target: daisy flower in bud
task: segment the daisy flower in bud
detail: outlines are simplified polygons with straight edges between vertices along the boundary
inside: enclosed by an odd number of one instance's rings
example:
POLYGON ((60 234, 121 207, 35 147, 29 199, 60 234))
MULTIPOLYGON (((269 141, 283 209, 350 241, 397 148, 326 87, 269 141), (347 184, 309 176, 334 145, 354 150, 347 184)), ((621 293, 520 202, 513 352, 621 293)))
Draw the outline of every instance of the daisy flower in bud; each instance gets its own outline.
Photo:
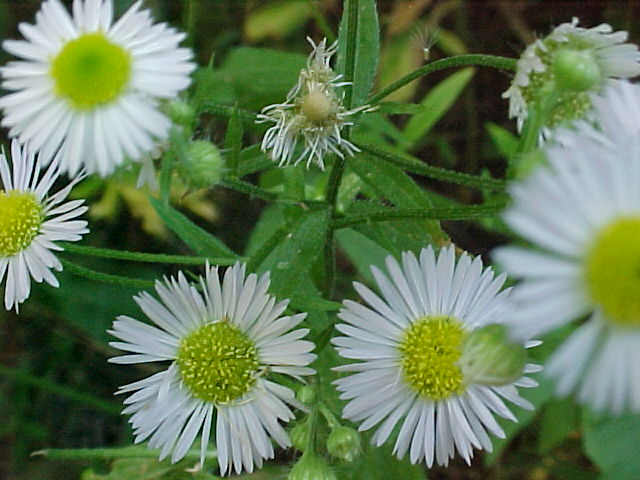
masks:
POLYGON ((129 364, 162 361, 171 362, 168 368, 147 378, 122 387, 117 393, 133 393, 123 402, 127 405, 123 412, 131 415, 136 444, 149 439, 149 448, 160 448, 160 460, 171 454, 172 463, 182 459, 200 433, 201 465, 204 460, 212 428, 214 424, 218 460, 222 476, 231 470, 252 472, 255 465, 261 467, 264 459, 274 456, 272 440, 282 447, 290 446, 290 439, 278 421, 286 422, 295 417, 288 405, 298 405, 293 391, 268 379, 270 372, 288 375, 297 379, 315 372, 306 366, 316 357, 309 352, 314 348, 313 343, 301 339, 309 332, 306 328, 292 330, 306 317, 305 313, 282 317, 288 301, 275 302, 275 298, 268 294, 269 276, 245 275, 245 265, 237 264, 225 271, 223 283, 219 279, 217 267, 206 267, 205 277, 200 279, 201 292, 180 273, 177 277, 155 283, 160 302, 144 291, 133 298, 155 326, 124 316, 117 318, 110 333, 121 340, 109 345, 132 354, 111 358, 112 363, 129 364))
POLYGON ((592 28, 578 27, 578 18, 573 18, 571 22, 559 25, 545 38, 537 40, 526 48, 517 63, 516 74, 508 90, 503 93, 503 98, 509 98, 509 116, 517 118, 518 128, 522 127, 530 110, 544 101, 547 96, 554 92, 554 104, 547 115, 545 127, 552 128, 565 121, 570 121, 584 117, 591 107, 590 93, 600 91, 610 78, 628 78, 640 74, 640 56, 637 45, 626 43, 628 36, 626 31, 613 32, 609 24, 601 24, 592 28))
POLYGON ((6 276, 4 300, 6 310, 14 308, 18 311, 18 306, 27 299, 30 293, 30 279, 40 282, 44 281, 56 288, 59 284, 50 269, 62 270, 62 264, 50 251, 64 249, 53 242, 60 241, 78 241, 84 233, 88 233, 86 221, 73 219, 86 211, 87 207, 83 206, 84 200, 75 200, 62 203, 76 183, 84 178, 83 172, 62 189, 51 195, 50 190, 59 177, 60 169, 60 157, 56 156, 47 169, 43 170, 40 158, 22 148, 15 139, 11 144, 11 160, 0 152, 0 284, 6 276))
POLYGON ((503 400, 528 409, 534 407, 519 395, 516 387, 534 387, 537 383, 523 375, 540 370, 537 366, 526 363, 526 348, 535 344, 511 341, 504 323, 509 317, 508 290, 500 291, 506 276, 495 277, 490 267, 484 268, 480 257, 473 260, 464 252, 456 261, 454 246, 448 246, 436 255, 431 247, 422 250, 418 259, 413 253, 403 253, 401 265, 390 255, 385 262, 390 277, 371 267, 382 296, 377 295, 362 284, 354 283, 355 288, 369 307, 346 299, 338 317, 345 322, 336 327, 344 336, 334 338, 333 342, 342 357, 359 362, 335 368, 340 372, 353 373, 335 381, 342 399, 350 401, 343 410, 343 417, 360 424, 360 431, 379 425, 371 441, 378 447, 389 438, 397 424, 401 423, 393 451, 400 459, 408 452, 412 464, 424 460, 429 467, 435 463, 446 466, 456 451, 470 464, 474 448, 491 451, 492 445, 488 432, 504 439, 504 432, 493 415, 517 421, 503 400))
POLYGON ((327 153, 334 153, 343 159, 345 155, 352 155, 360 149, 341 136, 341 129, 354 123, 348 118, 357 113, 371 110, 368 105, 348 110, 343 105, 344 94, 337 91, 350 82, 339 82, 342 76, 335 73, 330 66, 330 59, 337 49, 337 42, 327 48, 325 39, 316 45, 311 38, 306 38, 314 48, 307 61, 307 67, 301 71, 297 84, 290 90, 284 103, 266 106, 259 115, 257 122, 276 122, 273 126, 266 131, 261 146, 263 151, 269 151, 270 157, 281 166, 306 160, 307 167, 313 162, 324 170, 324 158, 327 153), (302 153, 293 160, 296 148, 300 137, 305 145, 302 153))
POLYGON ((548 166, 537 170, 528 179, 511 186, 513 202, 503 218, 513 230, 531 243, 536 248, 504 247, 495 252, 495 258, 511 274, 524 280, 514 290, 516 333, 524 337, 541 334, 576 320, 578 327, 549 360, 546 373, 555 379, 558 395, 574 393, 578 400, 597 410, 619 414, 625 411, 640 412, 640 245, 640 126, 636 110, 640 104, 640 87, 622 82, 593 99, 597 116, 603 120, 599 129, 584 122, 577 131, 558 132, 557 144, 545 149, 548 166))
POLYGON ((158 99, 173 99, 190 84, 189 74, 194 70, 191 51, 177 46, 185 36, 164 24, 153 25, 150 13, 140 9, 141 1, 135 2, 119 20, 114 22, 112 0, 74 0, 72 17, 58 0, 47 0, 42 5, 34 25, 23 23, 18 28, 26 40, 5 40, 2 45, 6 51, 20 58, 0 69, 3 88, 11 92, 0 99, 0 107, 4 112, 2 125, 8 127, 11 136, 16 137, 35 151, 41 151, 44 158, 50 158, 57 150, 61 150, 62 168, 73 175, 84 165, 87 172, 107 175, 127 157, 134 161, 153 149, 156 141, 167 138, 171 123, 168 118, 158 111, 158 99))

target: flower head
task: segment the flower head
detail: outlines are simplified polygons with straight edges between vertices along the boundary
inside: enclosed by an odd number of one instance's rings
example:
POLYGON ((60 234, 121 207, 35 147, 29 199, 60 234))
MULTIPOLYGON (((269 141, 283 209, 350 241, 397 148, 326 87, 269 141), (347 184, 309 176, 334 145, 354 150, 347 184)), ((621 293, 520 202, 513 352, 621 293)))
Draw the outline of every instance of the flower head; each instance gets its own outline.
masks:
POLYGON ((575 392, 579 400, 595 409, 620 413, 626 410, 640 412, 640 278, 640 188, 640 126, 635 108, 640 104, 640 87, 620 82, 618 90, 608 91, 595 102, 598 119, 615 108, 623 109, 597 129, 585 122, 578 131, 560 131, 557 144, 546 149, 549 166, 538 169, 529 178, 511 187, 513 203, 504 216, 505 221, 518 234, 533 244, 536 248, 504 247, 495 252, 496 260, 511 274, 524 280, 513 291, 515 332, 523 337, 541 334, 576 320, 587 318, 551 357, 546 372, 555 379, 558 393, 564 395, 575 392), (607 104, 605 99, 630 101, 607 104))
POLYGON ((60 148, 62 161, 61 168, 74 175, 83 164, 88 173, 110 174, 127 156, 134 161, 153 149, 156 141, 167 138, 171 123, 157 108, 157 99, 172 99, 190 83, 189 74, 194 68, 190 50, 176 46, 185 36, 164 24, 153 25, 149 12, 140 9, 141 1, 136 2, 117 22, 113 22, 113 0, 74 0, 72 18, 58 0, 46 0, 37 14, 35 25, 23 23, 18 26, 26 40, 7 40, 2 43, 5 50, 22 59, 11 62, 0 70, 3 88, 12 92, 0 98, 0 108, 4 110, 2 125, 10 128, 10 134, 35 151, 42 151, 42 158, 50 158, 60 148))
POLYGON ((274 454, 271 439, 283 447, 290 446, 290 439, 278 422, 291 420, 294 416, 287 404, 296 405, 293 391, 268 379, 269 371, 298 378, 314 373, 307 365, 314 359, 312 343, 300 339, 308 333, 308 329, 290 330, 304 320, 306 313, 282 317, 288 301, 276 302, 267 292, 269 281, 268 273, 258 278, 254 273, 245 278, 245 266, 238 264, 227 269, 221 286, 217 267, 207 267, 205 278, 200 278, 202 294, 183 275, 155 283, 160 302, 144 291, 134 299, 156 327, 122 315, 116 320, 110 333, 123 341, 112 342, 110 346, 133 353, 113 358, 111 362, 126 364, 161 361, 171 362, 167 369, 140 381, 121 387, 118 393, 135 392, 125 400, 126 407, 122 413, 132 414, 130 421, 134 428, 136 443, 149 439, 149 448, 160 448, 160 459, 172 452, 171 460, 175 462, 183 458, 197 436, 201 434, 201 464, 204 460, 214 420, 218 461, 223 475, 233 468, 238 474, 244 469, 252 473, 255 464, 260 468, 264 458, 272 458, 274 454))
POLYGON ((636 45, 625 43, 628 36, 626 31, 613 32, 610 25, 602 24, 589 29, 578 26, 578 18, 573 18, 571 22, 558 25, 546 38, 537 40, 526 48, 517 63, 516 74, 509 89, 503 93, 503 97, 510 100, 509 115, 516 118, 520 129, 528 115, 530 108, 542 101, 544 96, 559 84, 571 87, 563 89, 556 99, 555 104, 547 119, 545 127, 553 127, 565 121, 570 121, 584 117, 591 107, 591 103, 589 93, 600 91, 610 78, 628 78, 640 74, 640 54, 636 45))
POLYGON ((292 163, 296 164, 306 159, 307 167, 313 162, 323 169, 325 155, 332 152, 344 159, 344 154, 351 155, 360 150, 341 136, 341 130, 346 126, 354 124, 348 118, 356 113, 369 110, 370 106, 361 106, 347 111, 343 104, 344 94, 338 92, 339 88, 350 84, 346 82, 340 82, 341 77, 330 68, 330 59, 337 49, 337 42, 327 48, 325 39, 316 45, 309 37, 313 50, 308 59, 306 68, 302 70, 295 86, 290 90, 284 103, 271 105, 264 108, 259 116, 258 122, 271 121, 277 124, 267 130, 262 141, 262 151, 269 151, 272 159, 279 162, 280 166, 292 163), (293 161, 296 147, 300 136, 304 143, 304 151, 293 161))
MULTIPOLYGON (((347 300, 338 316, 345 322, 335 327, 344 335, 333 340, 341 356, 360 362, 336 368, 342 372, 357 372, 334 382, 348 401, 342 416, 356 422, 362 421, 359 430, 367 430, 382 422, 371 439, 378 447, 388 439, 397 423, 404 417, 393 450, 399 458, 409 451, 412 464, 424 459, 429 467, 434 461, 445 466, 456 450, 468 463, 473 455, 473 447, 490 451, 492 447, 487 431, 504 438, 504 432, 495 420, 493 414, 516 421, 503 399, 525 408, 532 408, 529 402, 519 396, 516 386, 531 387, 537 383, 521 374, 538 371, 535 365, 518 364, 515 369, 495 369, 497 362, 482 355, 501 356, 501 348, 487 350, 484 339, 474 337, 474 333, 494 323, 503 323, 508 317, 507 290, 499 292, 506 276, 495 277, 491 268, 484 269, 480 258, 473 260, 464 252, 456 261, 454 246, 441 249, 437 259, 431 246, 422 250, 418 259, 411 253, 403 253, 401 266, 390 255, 385 262, 391 278, 372 267, 382 298, 360 283, 353 284, 369 307, 347 300)), ((512 343, 506 338, 490 334, 490 344, 512 343)), ((512 360, 511 356, 502 356, 503 362, 512 360)), ((521 350, 525 347, 521 342, 517 347, 521 350)))
POLYGON ((7 159, 4 152, 0 153, 0 282, 6 277, 4 301, 6 310, 13 308, 18 309, 18 305, 28 298, 30 291, 30 277, 37 282, 46 281, 50 286, 58 287, 58 281, 50 270, 63 270, 60 261, 52 254, 50 250, 64 250, 55 241, 79 241, 82 235, 88 232, 86 221, 73 219, 86 211, 87 207, 82 205, 85 200, 78 200, 62 203, 76 183, 83 179, 85 174, 80 174, 64 188, 51 195, 50 190, 59 177, 60 157, 56 156, 44 173, 41 160, 14 140, 11 144, 11 160, 7 159))

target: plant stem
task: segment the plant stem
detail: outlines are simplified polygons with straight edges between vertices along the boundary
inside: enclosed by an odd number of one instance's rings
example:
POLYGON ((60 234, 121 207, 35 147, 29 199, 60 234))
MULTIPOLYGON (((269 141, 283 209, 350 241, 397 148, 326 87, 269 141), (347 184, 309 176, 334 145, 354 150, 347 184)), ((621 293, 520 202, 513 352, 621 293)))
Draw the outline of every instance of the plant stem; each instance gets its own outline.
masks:
POLYGON ((444 69, 472 65, 485 66, 505 70, 509 70, 514 71, 516 67, 516 59, 490 55, 472 54, 451 57, 435 61, 424 66, 408 74, 371 97, 367 103, 374 105, 390 94, 414 80, 422 76, 444 69))
MULTIPOLYGON (((79 449, 48 449, 32 452, 31 456, 43 456, 51 459, 64 460, 77 460, 135 458, 144 458, 157 459, 158 455, 157 450, 151 450, 144 446, 129 446, 131 447, 113 448, 79 449)), ((184 458, 191 461, 196 461, 200 459, 200 450, 193 449, 188 451, 184 458)), ((217 452, 213 451, 209 451, 205 454, 207 459, 213 459, 217 458, 217 452)))
POLYGON ((221 181, 220 185, 226 188, 232 189, 269 202, 273 202, 277 199, 277 195, 274 194, 254 185, 244 181, 230 178, 227 178, 221 181))
POLYGON ((154 287, 155 281, 138 279, 103 273, 95 271, 60 258, 60 260, 64 267, 75 274, 89 279, 101 282, 116 284, 129 287, 142 288, 154 287))
POLYGON ((335 218, 331 221, 332 229, 339 229, 365 223, 371 223, 388 221, 393 220, 428 219, 447 220, 465 220, 493 216, 500 212, 507 203, 499 203, 501 204, 483 205, 474 205, 462 207, 440 207, 408 209, 394 209, 390 208, 379 212, 335 218))
POLYGON ((490 178, 486 178, 445 169, 425 164, 414 159, 391 153, 369 145, 356 143, 361 150, 369 154, 391 163, 413 173, 419 174, 434 179, 476 188, 484 188, 496 190, 504 190, 506 186, 504 180, 490 178))
POLYGON ((203 257, 146 253, 116 250, 75 244, 66 242, 61 242, 57 244, 61 246, 68 252, 81 255, 130 261, 156 263, 172 264, 195 265, 202 265, 208 260, 211 264, 222 265, 231 265, 236 261, 225 258, 203 257))

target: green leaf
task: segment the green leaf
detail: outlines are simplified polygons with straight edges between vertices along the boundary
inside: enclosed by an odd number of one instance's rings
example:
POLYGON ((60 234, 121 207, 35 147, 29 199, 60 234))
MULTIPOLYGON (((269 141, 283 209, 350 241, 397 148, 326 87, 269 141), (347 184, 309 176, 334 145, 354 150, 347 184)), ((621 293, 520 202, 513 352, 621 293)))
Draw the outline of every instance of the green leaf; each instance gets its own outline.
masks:
POLYGON ((374 283, 374 278, 371 272, 370 267, 374 265, 380 268, 383 267, 385 258, 389 255, 389 252, 378 244, 363 234, 350 228, 347 228, 336 231, 335 235, 339 245, 347 254, 349 258, 357 269, 359 275, 363 277, 368 283, 374 283))
POLYGON ((475 71, 473 68, 466 68, 451 75, 433 88, 429 92, 421 102, 423 108, 423 112, 412 116, 408 122, 403 132, 403 136, 408 150, 416 146, 438 121, 451 107, 460 95, 472 77, 475 71))
POLYGON ((105 474, 97 473, 92 469, 85 470, 81 476, 81 480, 215 480, 221 478, 203 471, 193 473, 186 470, 194 465, 183 462, 173 465, 167 461, 161 462, 154 459, 126 458, 113 461, 111 472, 105 474))
POLYGON ((558 446, 572 433, 577 431, 579 424, 580 408, 569 398, 550 401, 545 408, 538 440, 538 451, 542 454, 546 453, 558 446))
POLYGON ((519 141, 517 137, 507 130, 491 122, 488 122, 484 125, 488 133, 501 156, 505 158, 512 158, 515 154, 517 150, 519 141))
MULTIPOLYGON (((370 155, 359 154, 349 160, 349 167, 369 186, 373 189, 380 198, 386 198, 398 207, 414 208, 431 207, 431 202, 425 193, 408 175, 398 168, 370 155)), ((429 221, 422 220, 414 222, 412 226, 421 233, 424 239, 422 246, 426 246, 427 243, 440 242, 445 242, 449 240, 437 221, 433 220, 429 221)), ((412 222, 403 222, 407 225, 412 222)))
POLYGON ((272 3, 257 8, 251 11, 244 22, 244 31, 246 39, 251 43, 259 42, 267 38, 273 38, 280 39, 295 30, 301 27, 311 17, 311 8, 308 2, 301 0, 286 0, 272 3))
POLYGON ((236 100, 239 107, 254 111, 259 110, 267 105, 284 102, 287 92, 296 84, 301 69, 305 66, 306 56, 299 54, 263 48, 239 47, 232 50, 221 67, 214 70, 205 70, 198 84, 193 102, 201 108, 207 103, 231 103, 236 100), (224 95, 218 92, 219 88, 223 91, 224 95))
POLYGON ((640 431, 640 414, 610 417, 593 413, 584 409, 583 422, 585 451, 589 457, 603 472, 599 480, 637 480, 640 469, 640 443, 637 438, 640 431))
POLYGON ((373 480, 388 480, 392 479, 413 480, 424 480, 427 478, 422 464, 411 465, 407 454, 402 460, 398 460, 392 452, 392 443, 388 441, 380 447, 370 446, 369 434, 363 434, 364 438, 362 443, 364 448, 363 454, 359 456, 351 463, 344 463, 337 467, 338 477, 342 480, 358 480, 362 479, 373 480))
POLYGON ((351 105, 359 106, 365 103, 374 81, 379 55, 379 29, 378 18, 375 0, 345 0, 343 6, 343 16, 339 27, 337 71, 342 74, 346 74, 347 40, 347 18, 351 2, 356 2, 358 7, 355 46, 355 61, 353 79, 351 105))
POLYGON ((239 259, 239 256, 233 252, 217 238, 194 223, 181 213, 169 206, 152 197, 149 197, 150 202, 158 214, 169 228, 179 237, 198 255, 212 257, 223 257, 231 259, 239 259))
POLYGON ((228 124, 224 145, 229 151, 226 157, 226 163, 230 173, 233 176, 237 176, 242 146, 243 128, 242 122, 238 110, 235 108, 228 124))
MULTIPOLYGON (((271 291, 281 299, 287 298, 291 299, 292 306, 299 307, 310 301, 310 292, 315 298, 320 298, 311 281, 311 268, 321 253, 328 224, 328 212, 325 210, 305 211, 302 218, 274 251, 256 270, 260 271, 271 270, 271 291)), ((325 304, 322 309, 327 309, 325 304)))

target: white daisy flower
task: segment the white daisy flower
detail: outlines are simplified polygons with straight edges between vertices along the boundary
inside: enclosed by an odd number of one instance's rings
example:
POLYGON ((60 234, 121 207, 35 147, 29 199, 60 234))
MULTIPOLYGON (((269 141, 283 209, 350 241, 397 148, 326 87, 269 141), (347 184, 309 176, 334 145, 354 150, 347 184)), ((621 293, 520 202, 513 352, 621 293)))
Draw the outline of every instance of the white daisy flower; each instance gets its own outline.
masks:
MULTIPOLYGON (((558 134, 559 144, 546 149, 549 166, 533 172, 529 178, 511 187, 513 203, 504 216, 508 225, 536 248, 504 247, 495 251, 495 258, 509 273, 524 280, 513 292, 515 332, 523 337, 538 335, 576 320, 586 319, 550 359, 546 372, 556 380, 557 391, 561 396, 574 392, 579 400, 597 410, 607 410, 617 414, 627 410, 640 413, 640 242, 640 146, 637 121, 635 129, 631 126, 637 113, 633 108, 640 104, 640 88, 629 84, 620 98, 628 98, 635 89, 635 100, 627 105, 619 104, 628 114, 626 140, 624 127, 615 132, 615 142, 605 135, 610 125, 603 132, 584 124, 579 132, 565 131, 558 134)), ((598 115, 606 112, 597 102, 598 115)), ((606 96, 614 98, 614 91, 606 96)))
POLYGON ((113 347, 133 353, 109 359, 113 363, 128 364, 162 361, 172 362, 167 369, 140 381, 121 387, 118 393, 135 392, 124 401, 127 406, 122 413, 130 414, 136 443, 149 439, 149 448, 160 448, 160 460, 172 452, 171 459, 173 463, 183 458, 197 436, 201 435, 201 463, 203 463, 214 421, 218 460, 222 475, 232 470, 253 472, 254 465, 261 467, 263 459, 275 456, 271 440, 283 447, 290 446, 290 439, 278 421, 287 422, 295 417, 287 404, 297 405, 293 391, 268 379, 270 371, 298 378, 315 372, 306 366, 316 357, 309 352, 315 347, 312 342, 301 340, 309 331, 305 328, 290 330, 305 319, 306 313, 281 316, 288 304, 287 300, 277 303, 267 292, 270 283, 268 273, 258 277, 251 273, 245 280, 245 265, 236 264, 226 270, 222 286, 219 280, 217 267, 206 267, 206 276, 200 279, 201 293, 183 275, 155 283, 160 302, 144 291, 134 298, 142 310, 157 326, 152 326, 126 316, 119 316, 109 333, 124 341, 110 343, 113 347))
POLYGON ((149 11, 140 10, 141 1, 137 2, 114 24, 112 0, 74 0, 72 18, 58 0, 46 0, 36 15, 36 25, 21 23, 19 29, 26 40, 5 40, 2 48, 21 59, 0 69, 3 88, 13 92, 0 98, 0 107, 4 112, 2 125, 10 128, 10 134, 35 151, 41 151, 43 158, 50 158, 60 148, 63 161, 62 167, 72 175, 84 165, 88 173, 107 175, 127 157, 134 161, 153 149, 156 141, 167 138, 171 124, 168 118, 158 110, 158 99, 172 99, 190 84, 189 74, 194 70, 191 51, 177 46, 186 36, 163 23, 153 25, 149 11))
POLYGON ((264 108, 258 116, 258 123, 270 121, 277 124, 265 132, 261 146, 263 151, 268 151, 271 158, 281 166, 306 160, 307 167, 313 162, 324 170, 324 156, 328 153, 334 153, 343 159, 345 155, 352 155, 360 149, 341 136, 343 127, 354 124, 348 118, 359 112, 372 110, 367 105, 348 110, 342 105, 344 93, 338 93, 338 89, 351 83, 338 81, 343 77, 334 72, 330 66, 330 59, 337 49, 337 41, 327 49, 326 38, 316 45, 311 38, 307 37, 313 49, 308 59, 306 69, 301 70, 298 82, 289 92, 284 103, 271 105, 264 108), (304 143, 304 151, 293 161, 296 147, 300 136, 304 143))
POLYGON ((484 269, 480 257, 473 260, 464 252, 456 261, 454 246, 441 249, 437 259, 431 246, 421 251, 419 260, 411 253, 404 252, 401 266, 390 255, 385 262, 390 278, 372 267, 382 298, 360 283, 353 284, 369 307, 346 299, 338 317, 345 322, 335 327, 345 336, 332 339, 340 355, 359 362, 335 368, 342 372, 357 372, 335 382, 342 399, 349 400, 343 411, 344 418, 360 423, 359 430, 367 430, 381 423, 371 440, 378 447, 387 440, 397 424, 401 423, 393 451, 400 459, 408 450, 412 464, 424 460, 429 467, 435 462, 446 466, 456 451, 470 464, 474 448, 491 451, 492 445, 487 432, 504 439, 504 432, 493 415, 517 421, 502 399, 528 409, 534 408, 528 401, 520 397, 516 387, 533 387, 537 383, 521 374, 538 371, 537 366, 525 363, 524 343, 513 343, 506 336, 502 323, 509 317, 508 289, 498 293, 505 280, 504 274, 496 278, 490 266, 484 269))
POLYGON ((53 242, 60 241, 78 241, 84 233, 88 233, 86 220, 72 220, 86 211, 87 207, 82 205, 85 200, 75 200, 62 203, 76 183, 84 178, 84 173, 80 174, 64 188, 51 195, 49 191, 58 178, 60 171, 60 157, 56 156, 47 169, 43 173, 42 162, 33 153, 21 148, 15 139, 11 144, 11 157, 9 161, 3 151, 0 156, 0 284, 6 276, 4 300, 6 310, 14 308, 18 311, 18 306, 27 299, 30 293, 30 279, 40 282, 44 281, 56 288, 59 284, 50 269, 62 270, 61 262, 51 253, 52 250, 63 251, 62 247, 53 242))
MULTIPOLYGON (((573 70, 575 75, 595 76, 595 79, 587 79, 589 88, 582 91, 564 91, 558 98, 545 126, 554 127, 562 122, 583 118, 591 107, 589 92, 600 91, 610 78, 628 78, 640 74, 640 56, 637 45, 626 43, 628 36, 626 31, 613 32, 612 27, 605 23, 592 28, 578 27, 578 19, 574 17, 571 22, 558 25, 546 38, 537 40, 526 48, 517 63, 516 73, 510 87, 502 96, 510 101, 509 116, 517 118, 518 129, 522 128, 532 105, 542 100, 549 92, 548 85, 557 80, 554 75, 559 63, 568 60, 558 57, 572 51, 587 55, 581 58, 594 65, 578 69, 573 65, 567 65, 567 70, 573 70)), ((572 56, 570 62, 577 58, 572 56)))

